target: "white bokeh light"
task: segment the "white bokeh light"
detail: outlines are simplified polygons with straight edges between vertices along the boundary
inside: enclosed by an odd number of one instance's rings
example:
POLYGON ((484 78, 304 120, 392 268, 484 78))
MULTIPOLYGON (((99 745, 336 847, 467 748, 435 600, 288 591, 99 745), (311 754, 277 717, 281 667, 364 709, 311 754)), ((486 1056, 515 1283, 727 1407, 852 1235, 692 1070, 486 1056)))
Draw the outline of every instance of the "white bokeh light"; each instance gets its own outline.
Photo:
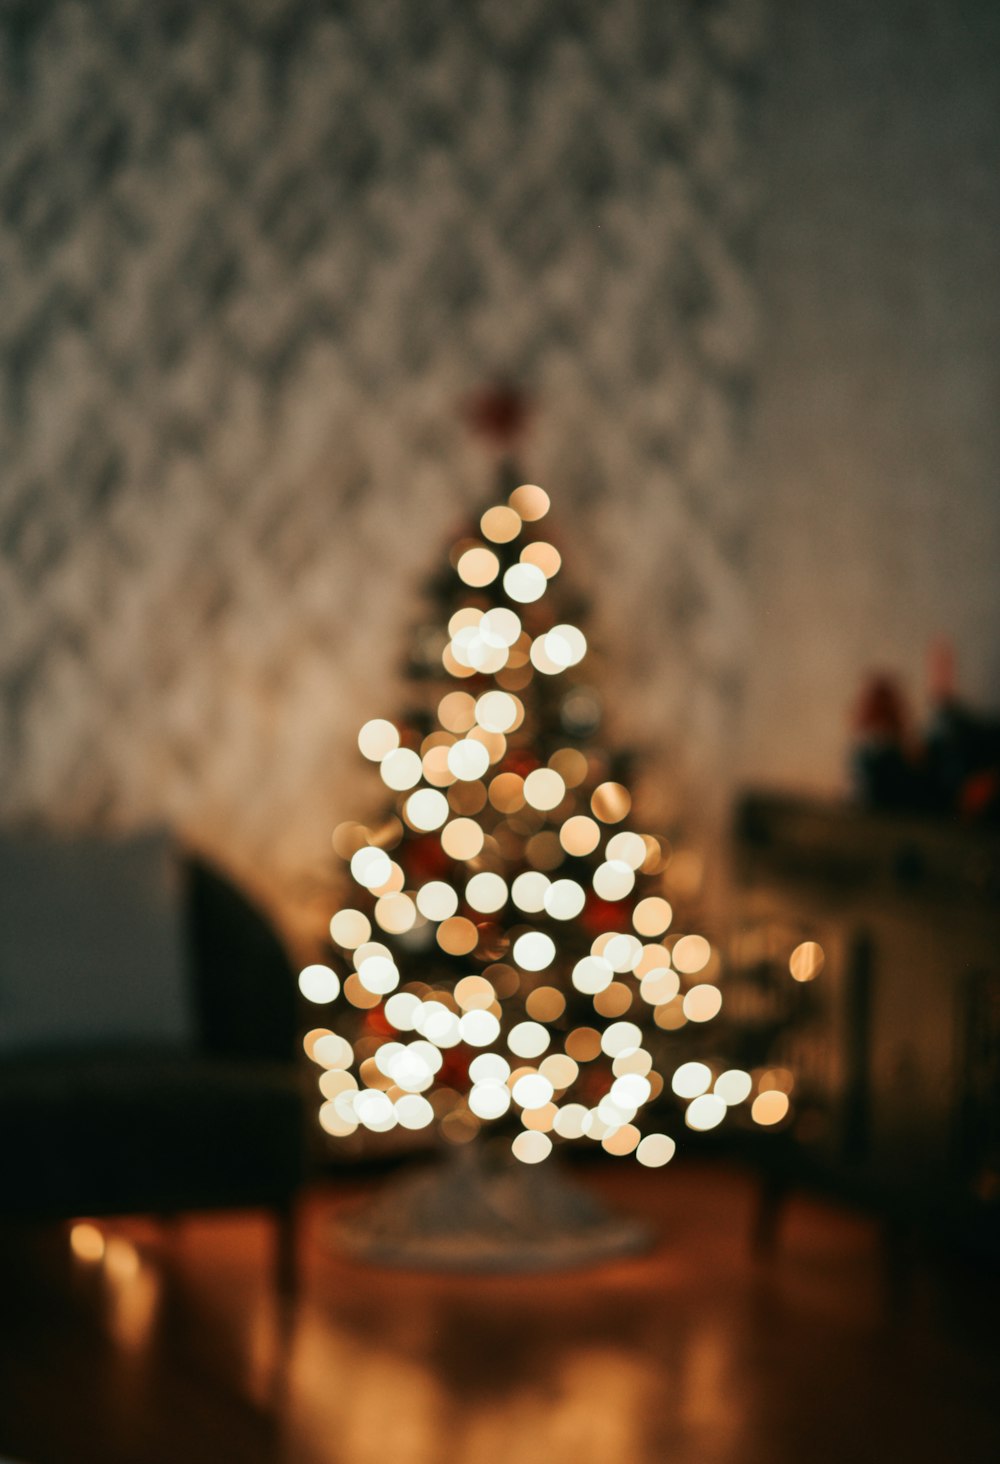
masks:
POLYGON ((390 957, 373 956, 359 963, 357 973, 362 986, 372 994, 384 995, 394 990, 399 981, 399 971, 390 957))
POLYGON ((473 876, 467 883, 465 893, 467 903, 475 910, 481 913, 495 913, 507 903, 508 891, 506 883, 499 875, 488 872, 482 872, 473 876))
POLYGON ((411 795, 405 805, 406 815, 412 826, 420 831, 429 832, 442 826, 448 817, 450 809, 446 797, 435 789, 421 789, 411 795))
POLYGON ((521 621, 516 613, 505 607, 497 607, 486 612, 479 624, 478 629, 481 639, 489 646, 495 649, 512 647, 521 633, 521 621))
POLYGON ((642 1031, 635 1023, 620 1021, 611 1024, 603 1033, 601 1039, 602 1050, 608 1055, 614 1057, 631 1048, 637 1048, 641 1045, 642 1037, 642 1031))
POLYGON ((727 1111, 727 1106, 723 1099, 715 1094, 705 1093, 693 1099, 686 1110, 685 1121, 688 1127, 700 1131, 708 1130, 717 1126, 724 1118, 727 1111))
POLYGON ((315 1004, 326 1004, 336 999, 340 991, 340 981, 333 969, 323 964, 315 963, 302 968, 298 977, 299 990, 306 999, 315 1004))
POLYGON ((416 786, 422 775, 422 762, 418 753, 408 748, 399 748, 385 756, 380 765, 380 775, 386 786, 395 791, 404 791, 416 786))
POLYGON ((417 1029, 425 1039, 439 1048, 445 1049, 456 1046, 461 1040, 460 1019, 440 1003, 432 1001, 423 1004, 417 1024, 417 1029))
POLYGON ((647 856, 647 848, 641 835, 631 832, 623 831, 611 836, 605 848, 605 860, 624 863, 634 871, 639 870, 647 856))
POLYGON ((459 781, 474 781, 482 777, 487 770, 490 762, 488 749, 480 742, 467 738, 457 742, 450 747, 448 753, 448 768, 459 781))
POLYGON ((594 872, 592 881, 595 892, 601 898, 610 902, 615 902, 626 898, 633 888, 635 883, 634 871, 622 860, 610 860, 600 865, 594 872))
POLYGON ((549 1156, 552 1150, 552 1143, 547 1134, 541 1132, 528 1130, 518 1134, 511 1146, 514 1157, 523 1163, 530 1164, 542 1162, 549 1156))
POLYGON ((518 719, 519 707, 514 697, 503 691, 490 691, 480 696, 476 703, 475 710, 476 722, 487 732, 504 734, 514 727, 518 719))
POLYGON ((574 987, 583 994, 594 995, 610 986, 614 978, 614 973, 609 963, 600 957, 589 956, 583 958, 574 965, 571 979, 574 987))
POLYGON ((328 1033, 315 1043, 312 1054, 314 1061, 326 1069, 335 1070, 344 1070, 351 1066, 354 1060, 354 1053, 350 1043, 345 1038, 334 1033, 328 1033))
POLYGON ((511 1101, 510 1091, 504 1082, 487 1079, 474 1083, 468 1097, 469 1108, 478 1117, 485 1120, 494 1120, 500 1118, 508 1111, 511 1101))
POLYGON ((374 1061, 377 1068, 384 1076, 392 1077, 392 1072, 394 1061, 407 1051, 402 1043, 390 1040, 382 1044, 374 1054, 374 1061))
POLYGON ((635 1074, 626 1074, 615 1079, 610 1091, 610 1095, 613 1101, 621 1106, 636 1108, 648 1101, 652 1091, 650 1082, 646 1077, 635 1074))
POLYGON ((748 1072, 738 1069, 731 1069, 722 1073, 715 1082, 713 1090, 728 1106, 734 1106, 744 1102, 752 1090, 753 1084, 751 1076, 748 1072))
POLYGON ((546 891, 544 897, 544 907, 547 914, 554 919, 567 920, 576 918, 583 910, 586 899, 585 891, 576 881, 564 878, 553 882, 546 891))
POLYGON ((428 920, 439 922, 449 918, 454 915, 458 907, 458 896, 454 888, 443 881, 429 881, 416 893, 416 905, 421 914, 428 920))
POLYGON ((642 945, 634 936, 624 933, 612 934, 604 946, 602 954, 613 970, 620 974, 635 970, 642 957, 642 945))
POLYGON ((550 965, 556 954, 556 947, 551 938, 543 932, 531 931, 519 936, 513 945, 512 954, 515 961, 523 970, 535 972, 544 969, 550 965))
POLYGON ((540 1073, 530 1073, 518 1079, 512 1090, 513 1099, 518 1105, 527 1110, 540 1108, 551 1101, 554 1091, 552 1083, 540 1073))
POLYGON ((551 660, 562 667, 571 667, 583 660, 587 650, 587 643, 583 632, 571 624, 558 624, 544 638, 545 652, 551 660))
POLYGON ((485 1010, 474 1010, 464 1014, 459 1021, 460 1039, 471 1046, 485 1047, 496 1041, 500 1034, 500 1022, 494 1014, 485 1010))
POLYGON ((384 1008, 386 1018, 397 1031, 413 1031, 415 1013, 420 1004, 419 999, 416 995, 410 992, 399 992, 390 996, 386 1002, 384 1008))
POLYGON ((384 719, 374 719, 363 724, 358 736, 358 746, 363 755, 370 761, 379 762, 399 745, 399 732, 392 723, 384 719))
POLYGON ((578 1139, 584 1137, 590 1125, 590 1111, 585 1105, 577 1103, 570 1103, 560 1108, 556 1115, 553 1127, 560 1136, 569 1139, 578 1139))
POLYGON ((544 574, 537 566, 527 563, 518 563, 508 568, 503 577, 503 587, 509 598, 518 603, 528 604, 536 601, 544 595, 548 583, 544 574))
POLYGON ((516 876, 511 888, 511 894, 515 904, 525 913, 540 913, 545 907, 546 896, 551 885, 547 876, 537 871, 528 871, 516 876))
POLYGON ((490 1082, 506 1083, 511 1071, 510 1065, 504 1057, 497 1053, 483 1053, 474 1058, 470 1064, 469 1070, 470 1076, 475 1083, 490 1082))
POLYGON ((392 861, 383 849, 366 846, 356 851, 350 861, 351 873, 356 882, 368 889, 376 889, 386 884, 392 873, 392 861))
POLYGON ((671 1089, 679 1098, 692 1099, 706 1093, 712 1082, 712 1071, 706 1064, 696 1061, 690 1061, 679 1066, 671 1078, 671 1089))
POLYGON ((507 1038, 508 1048, 520 1058, 530 1059, 540 1056, 550 1045, 550 1035, 547 1029, 539 1023, 531 1021, 517 1023, 510 1031, 507 1038))
POLYGON ((395 1115, 400 1126, 412 1130, 419 1130, 430 1126, 434 1119, 434 1111, 429 1101, 419 1095, 409 1094, 395 1100, 394 1108, 395 1115))
POLYGON ((375 1132, 385 1132, 395 1126, 397 1121, 393 1104, 385 1092, 377 1089, 361 1090, 354 1098, 353 1107, 357 1119, 367 1128, 375 1132))

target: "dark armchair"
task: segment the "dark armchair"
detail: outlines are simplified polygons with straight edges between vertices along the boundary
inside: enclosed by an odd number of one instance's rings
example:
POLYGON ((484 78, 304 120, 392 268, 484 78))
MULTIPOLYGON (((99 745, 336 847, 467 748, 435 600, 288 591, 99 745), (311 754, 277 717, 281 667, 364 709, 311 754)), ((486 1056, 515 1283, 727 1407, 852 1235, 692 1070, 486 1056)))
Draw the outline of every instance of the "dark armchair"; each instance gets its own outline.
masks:
POLYGON ((297 996, 293 972, 282 944, 265 918, 221 873, 196 858, 179 856, 161 835, 135 839, 55 845, 4 839, 0 858, 0 1219, 50 1219, 135 1213, 165 1215, 198 1209, 265 1207, 278 1221, 280 1280, 291 1284, 293 1207, 304 1164, 304 1102, 295 1056, 297 996), (48 892, 47 930, 41 931, 28 918, 40 888, 48 892), (53 1002, 78 1006, 78 1015, 43 1012, 47 982, 53 1002))

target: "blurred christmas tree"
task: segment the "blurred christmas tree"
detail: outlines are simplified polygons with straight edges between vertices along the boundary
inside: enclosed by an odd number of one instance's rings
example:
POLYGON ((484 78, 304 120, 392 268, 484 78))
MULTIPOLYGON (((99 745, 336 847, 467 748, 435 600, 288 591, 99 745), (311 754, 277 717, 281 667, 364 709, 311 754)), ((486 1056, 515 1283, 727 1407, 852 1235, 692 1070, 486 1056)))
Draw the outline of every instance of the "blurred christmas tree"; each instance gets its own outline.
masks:
MULTIPOLYGON (((724 1005, 720 957, 680 905, 668 841, 634 826, 627 759, 601 745, 601 696, 587 678, 588 651, 579 605, 559 596, 560 553, 544 529, 550 501, 541 487, 506 482, 499 501, 452 548, 447 569, 433 587, 434 620, 415 636, 409 671, 415 704, 398 721, 372 720, 360 729, 359 750, 377 767, 392 805, 377 828, 342 824, 333 839, 357 890, 329 924, 335 948, 327 963, 308 966, 299 977, 303 995, 322 1006, 342 999, 337 1032, 318 1027, 307 1037, 307 1051, 322 1069, 320 1121, 331 1136, 429 1127, 458 1146, 490 1132, 503 1137, 518 1161, 537 1164, 561 1142, 585 1138, 654 1168, 669 1162, 676 1144, 667 1130, 679 1115, 692 1130, 712 1130, 741 1106, 761 1126, 783 1123, 790 1104, 780 1072, 751 1072, 745 1031, 739 1044, 748 1067, 726 1067, 709 1032, 724 1005)), ((797 962, 822 961, 803 946, 797 962)))

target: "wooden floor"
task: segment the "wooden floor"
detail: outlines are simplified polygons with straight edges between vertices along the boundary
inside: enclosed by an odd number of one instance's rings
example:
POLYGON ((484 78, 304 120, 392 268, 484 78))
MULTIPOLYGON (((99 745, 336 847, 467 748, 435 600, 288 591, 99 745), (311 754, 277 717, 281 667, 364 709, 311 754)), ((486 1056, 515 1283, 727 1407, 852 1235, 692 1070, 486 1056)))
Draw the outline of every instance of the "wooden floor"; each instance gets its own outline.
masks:
POLYGON ((138 1220, 109 1227, 102 1261, 72 1255, 65 1230, 5 1237, 0 1268, 0 1456, 32 1464, 468 1464, 947 1464, 995 1464, 1000 1457, 998 1299, 974 1277, 919 1264, 904 1308, 888 1307, 876 1233, 869 1222, 809 1200, 793 1202, 776 1256, 755 1260, 747 1247, 754 1190, 738 1173, 677 1165, 656 1173, 620 1165, 587 1176, 625 1208, 656 1218, 663 1238, 652 1255, 569 1274, 511 1279, 432 1276, 364 1268, 335 1254, 325 1234, 342 1195, 326 1188, 310 1195, 301 1220, 301 1300, 284 1319, 270 1287, 268 1225, 257 1216, 190 1218, 166 1230, 138 1220))

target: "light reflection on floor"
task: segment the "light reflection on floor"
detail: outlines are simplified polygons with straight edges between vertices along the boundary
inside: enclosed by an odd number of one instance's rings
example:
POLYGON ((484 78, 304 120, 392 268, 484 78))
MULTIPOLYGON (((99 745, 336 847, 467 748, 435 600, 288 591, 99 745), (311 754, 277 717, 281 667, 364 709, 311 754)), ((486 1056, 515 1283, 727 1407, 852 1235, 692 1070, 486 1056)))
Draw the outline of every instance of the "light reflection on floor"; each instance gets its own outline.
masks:
MULTIPOLYGON (((745 1424, 745 1409, 733 1380, 732 1339, 710 1304, 692 1320, 687 1293, 698 1274, 698 1261, 667 1244, 648 1257, 558 1276, 495 1278, 428 1277, 367 1271, 360 1301, 341 1291, 340 1304, 322 1309, 306 1308, 295 1341, 292 1458, 327 1459, 333 1437, 352 1464, 422 1464, 444 1457, 476 1463, 516 1459, 528 1464, 603 1464, 609 1460, 658 1460, 668 1438, 687 1438, 704 1464, 738 1457, 733 1448, 745 1424)), ((343 1279, 342 1266, 333 1255, 326 1266, 343 1279)))
POLYGON ((307 1449, 306 1458, 329 1459, 331 1442, 350 1464, 420 1464, 445 1456, 463 1461, 517 1460, 530 1464, 575 1460, 581 1464, 650 1459, 649 1419, 662 1406, 671 1406, 657 1362, 626 1348, 566 1345, 526 1377, 508 1378, 509 1354, 496 1356, 497 1378, 480 1389, 456 1384, 456 1378, 434 1366, 418 1343, 409 1355, 382 1346, 359 1350, 346 1336, 305 1329, 300 1339, 301 1359, 295 1367, 295 1445, 307 1449))
POLYGON ((361 1266, 337 1252, 329 1231, 346 1187, 329 1187, 309 1197, 302 1218, 302 1284, 295 1309, 284 1313, 269 1282, 270 1230, 260 1216, 190 1217, 165 1230, 147 1221, 119 1222, 80 1237, 72 1255, 63 1235, 64 1279, 47 1277, 47 1304, 65 1307, 56 1327, 25 1281, 22 1312, 0 1334, 0 1450, 43 1464, 221 1464, 504 1464, 857 1464, 962 1459, 964 1464, 993 1464, 1000 1451, 994 1380, 997 1363, 978 1339, 945 1325, 933 1282, 922 1273, 905 1317, 887 1313, 876 1231, 872 1223, 809 1201, 795 1202, 779 1253, 770 1261, 754 1260, 749 1245, 754 1189, 738 1175, 695 1169, 660 1175, 609 1167, 588 1177, 621 1207, 654 1220, 662 1237, 651 1254, 564 1274, 508 1277, 423 1274, 361 1266))
POLYGON ((783 1249, 772 1263, 754 1263, 749 1248, 753 1187, 732 1178, 682 1176, 673 1186, 629 1172, 627 1179, 601 1174, 596 1181, 627 1207, 659 1217, 663 1235, 653 1254, 584 1271, 544 1277, 436 1277, 356 1267, 325 1246, 321 1215, 314 1239, 318 1283, 308 1296, 294 1339, 286 1446, 289 1461, 412 1464, 608 1464, 772 1464, 896 1457, 904 1435, 914 1441, 907 1458, 922 1459, 922 1439, 978 1447, 958 1402, 916 1418, 911 1387, 940 1388, 942 1360, 937 1341, 917 1315, 905 1344, 886 1315, 878 1238, 871 1223, 806 1204, 791 1219, 783 1249), (884 1412, 884 1400, 897 1392, 911 1417, 884 1412))

